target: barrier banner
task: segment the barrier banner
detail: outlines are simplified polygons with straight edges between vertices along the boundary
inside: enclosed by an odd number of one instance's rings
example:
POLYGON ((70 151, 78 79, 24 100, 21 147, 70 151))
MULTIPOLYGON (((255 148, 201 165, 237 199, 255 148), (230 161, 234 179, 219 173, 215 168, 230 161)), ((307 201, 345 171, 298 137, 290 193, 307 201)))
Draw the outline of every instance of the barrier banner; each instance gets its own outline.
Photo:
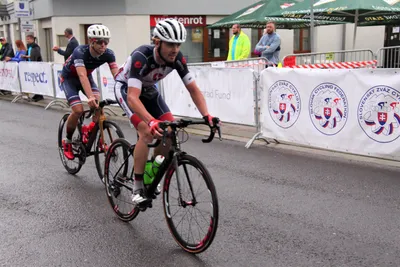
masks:
POLYGON ((372 71, 365 69, 346 70, 294 69, 279 69, 269 68, 262 72, 260 82, 262 86, 261 101, 261 127, 263 136, 265 137, 293 143, 338 151, 370 156, 400 160, 400 143, 397 139, 400 135, 400 80, 396 73, 400 70, 392 69, 377 69, 372 71))
MULTIPOLYGON (((99 67, 100 83, 98 86, 101 88, 102 98, 105 99, 110 99, 115 100, 115 98, 114 89, 115 81, 112 74, 108 64, 107 62, 99 67)), ((97 79, 95 81, 97 84, 97 79)))
POLYGON ((39 94, 47 96, 54 96, 53 88, 52 75, 52 68, 51 63, 43 62, 19 62, 19 73, 22 92, 27 93, 39 94))
MULTIPOLYGON (((195 80, 204 96, 206 100, 210 114, 219 117, 222 121, 248 125, 255 125, 254 112, 254 80, 253 71, 248 69, 226 69, 207 67, 189 67, 191 72, 194 76, 195 80)), ((201 116, 177 72, 174 71, 162 80, 165 94, 165 100, 171 111, 175 115, 193 117, 197 117, 201 116)))
MULTIPOLYGON (((56 88, 56 98, 62 99, 66 99, 66 98, 65 94, 61 88, 60 79, 61 72, 62 70, 63 64, 59 64, 55 63, 54 65, 53 63, 53 70, 54 84, 56 88)), ((79 94, 81 101, 86 102, 89 100, 87 98, 82 91, 80 91, 79 94)), ((94 80, 97 86, 98 83, 97 69, 96 70, 92 72, 92 75, 94 80)))
POLYGON ((1 61, 0 64, 0 89, 19 93, 21 91, 18 76, 18 63, 16 62, 7 62, 1 61))

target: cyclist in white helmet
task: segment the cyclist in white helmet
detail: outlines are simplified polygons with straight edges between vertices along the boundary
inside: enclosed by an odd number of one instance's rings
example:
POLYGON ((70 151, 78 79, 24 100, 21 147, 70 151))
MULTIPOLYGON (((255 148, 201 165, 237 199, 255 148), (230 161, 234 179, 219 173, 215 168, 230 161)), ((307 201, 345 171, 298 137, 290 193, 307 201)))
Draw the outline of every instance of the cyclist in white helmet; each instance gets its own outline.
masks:
MULTIPOLYGON (((77 125, 78 120, 83 111, 83 106, 78 91, 82 91, 88 99, 88 103, 90 107, 95 108, 100 97, 99 89, 94 81, 91 73, 98 67, 107 62, 114 77, 118 70, 118 66, 115 61, 116 61, 113 50, 107 48, 111 37, 110 31, 105 25, 91 25, 86 32, 89 40, 89 44, 77 46, 72 54, 66 61, 63 67, 60 78, 61 82, 61 87, 65 94, 68 102, 71 107, 72 111, 67 121, 66 134, 66 138, 63 142, 64 155, 69 160, 74 160, 74 155, 72 149, 72 137, 77 125)), ((98 114, 95 115, 94 122, 98 119, 98 114)))
MULTIPOLYGON (((159 127, 159 122, 164 121, 173 121, 174 118, 155 85, 158 81, 164 78, 175 69, 185 85, 198 109, 203 117, 208 123, 212 124, 212 117, 208 111, 205 99, 188 68, 185 59, 180 51, 181 44, 185 42, 187 33, 183 24, 174 19, 166 19, 157 23, 153 33, 153 37, 154 45, 143 45, 134 50, 128 58, 116 77, 115 92, 116 98, 139 134, 139 138, 135 147, 134 155, 135 177, 132 200, 135 204, 145 206, 152 201, 144 197, 143 175, 149 151, 148 144, 153 142, 153 137, 159 138, 162 137, 162 131, 159 127)), ((153 157, 161 154, 167 157, 168 146, 163 148, 161 145, 155 149, 153 157)))

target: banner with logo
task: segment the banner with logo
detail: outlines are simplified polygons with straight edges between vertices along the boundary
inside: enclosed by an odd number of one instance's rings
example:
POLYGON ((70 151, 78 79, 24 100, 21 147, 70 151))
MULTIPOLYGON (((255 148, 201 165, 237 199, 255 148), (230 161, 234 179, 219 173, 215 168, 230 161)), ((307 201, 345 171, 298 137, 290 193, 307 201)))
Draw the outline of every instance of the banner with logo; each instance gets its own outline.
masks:
POLYGON ((52 74, 53 76, 51 63, 43 62, 19 62, 19 74, 21 86, 22 90, 20 91, 27 93, 39 94, 47 96, 54 96, 53 87, 52 74))
MULTIPOLYGON (((115 100, 114 88, 115 82, 115 81, 112 74, 108 64, 106 63, 99 67, 100 83, 99 88, 101 88, 102 98, 105 99, 110 99, 115 100)), ((97 80, 94 81, 97 83, 97 80)))
POLYGON ((0 89, 15 92, 20 92, 20 86, 18 78, 18 63, 16 62, 7 62, 1 61, 0 64, 0 89))
MULTIPOLYGON (((190 71, 194 76, 195 80, 206 100, 210 114, 218 117, 223 121, 247 125, 255 125, 254 114, 254 80, 253 71, 246 69, 222 69, 207 67, 190 67, 190 71)), ((165 96, 165 100, 174 115, 194 117, 201 117, 201 116, 177 72, 174 71, 162 80, 165 96)))
POLYGON ((297 144, 338 151, 385 158, 400 160, 400 143, 397 139, 400 135, 400 80, 395 69, 377 69, 372 71, 367 69, 344 70, 338 69, 327 70, 319 69, 279 69, 269 68, 262 72, 260 82, 262 86, 261 101, 261 123, 263 136, 297 144))

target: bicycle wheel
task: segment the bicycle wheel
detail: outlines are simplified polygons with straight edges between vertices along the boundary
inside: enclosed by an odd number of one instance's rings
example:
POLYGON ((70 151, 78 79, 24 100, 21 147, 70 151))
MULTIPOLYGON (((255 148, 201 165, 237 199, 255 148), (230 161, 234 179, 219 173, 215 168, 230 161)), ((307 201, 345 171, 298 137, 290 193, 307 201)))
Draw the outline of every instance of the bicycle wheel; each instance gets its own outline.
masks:
POLYGON ((124 134, 120 128, 116 123, 109 121, 103 121, 104 144, 102 143, 100 130, 98 130, 96 139, 95 144, 95 150, 94 157, 96 168, 100 179, 104 184, 104 174, 103 169, 105 156, 108 149, 111 144, 115 139, 120 138, 124 138, 124 134))
POLYGON ((58 135, 58 143, 59 153, 61 161, 67 172, 71 174, 75 174, 79 172, 85 161, 86 154, 85 149, 81 142, 80 134, 77 128, 75 131, 72 139, 72 143, 73 151, 76 159, 71 160, 67 159, 64 154, 64 150, 63 148, 62 141, 66 136, 66 122, 70 113, 66 113, 62 118, 59 124, 58 135))
POLYGON ((210 174, 201 162, 194 157, 186 154, 179 156, 178 163, 178 170, 180 190, 179 193, 175 166, 169 170, 164 181, 163 200, 165 217, 170 231, 178 245, 186 251, 194 254, 203 252, 210 246, 216 234, 218 222, 218 200, 216 190, 210 174), (191 218, 186 220, 182 218, 175 220, 173 219, 180 214, 185 215, 191 215, 191 218), (193 227, 202 225, 204 229, 196 231, 194 234, 189 232, 193 227), (189 177, 190 172, 197 172, 199 176, 193 176, 189 177), (203 190, 198 186, 204 186, 203 190), (183 197, 180 201, 180 195, 183 197), (178 232, 182 229, 182 233, 178 232))
POLYGON ((115 214, 123 221, 127 222, 133 220, 138 215, 139 211, 132 202, 132 190, 134 181, 133 178, 134 174, 133 165, 133 155, 134 147, 127 140, 119 138, 114 141, 109 148, 106 154, 104 178, 107 196, 110 204, 115 214))

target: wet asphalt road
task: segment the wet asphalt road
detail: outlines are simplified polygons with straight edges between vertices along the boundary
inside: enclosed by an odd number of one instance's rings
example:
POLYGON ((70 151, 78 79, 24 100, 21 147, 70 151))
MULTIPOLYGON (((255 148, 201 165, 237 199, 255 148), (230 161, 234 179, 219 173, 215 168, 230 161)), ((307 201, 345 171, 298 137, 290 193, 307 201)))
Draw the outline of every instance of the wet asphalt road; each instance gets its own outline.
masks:
MULTIPOLYGON (((258 146, 246 150, 243 143, 224 141, 206 145, 201 143, 199 136, 194 136, 182 147, 203 161, 213 176, 219 197, 220 213, 219 227, 214 242, 207 251, 196 256, 190 255, 179 248, 169 232, 164 218, 161 198, 156 200, 153 208, 141 214, 132 222, 124 223, 117 219, 107 201, 104 187, 98 178, 93 158, 89 158, 77 176, 69 175, 62 166, 58 153, 56 135, 61 112, 20 103, 13 104, 0 99, 0 266, 282 266, 400 266, 400 169, 383 166, 378 166, 325 157, 258 146)), ((134 131, 125 123, 118 122, 129 140, 136 140, 134 131)))

